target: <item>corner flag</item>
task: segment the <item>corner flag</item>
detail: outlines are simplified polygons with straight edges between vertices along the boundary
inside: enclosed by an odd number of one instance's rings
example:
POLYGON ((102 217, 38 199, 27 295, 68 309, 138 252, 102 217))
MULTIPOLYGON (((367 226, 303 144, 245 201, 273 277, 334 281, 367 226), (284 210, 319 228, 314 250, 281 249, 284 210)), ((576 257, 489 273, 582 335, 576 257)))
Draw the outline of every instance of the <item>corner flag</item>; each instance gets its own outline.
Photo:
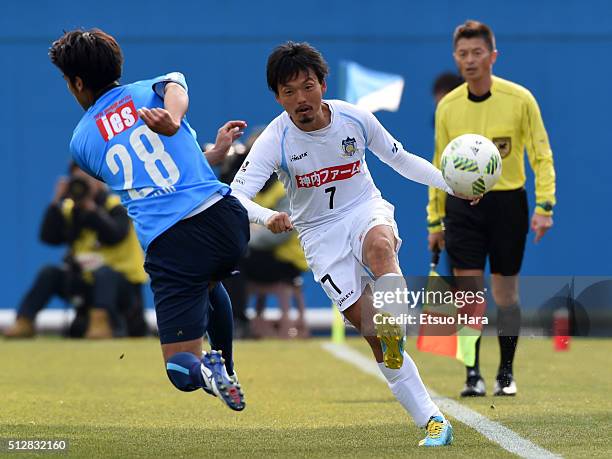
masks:
MULTIPOLYGON (((467 366, 475 365, 476 349, 476 343, 482 332, 482 324, 458 326, 455 319, 449 325, 425 324, 420 326, 417 342, 417 350, 424 352, 428 352, 455 358, 467 366)), ((450 287, 435 270, 439 260, 439 251, 433 251, 427 288, 427 292, 440 292, 451 291, 450 287)), ((453 304, 428 304, 424 303, 422 313, 427 316, 443 318, 448 317, 456 319, 457 315, 457 307, 453 304)), ((464 307, 464 314, 478 318, 483 316, 486 308, 486 303, 478 304, 474 301, 471 305, 464 307)))
POLYGON ((346 101, 366 109, 373 113, 379 110, 397 111, 399 107, 404 86, 404 78, 400 75, 381 72, 366 68, 354 62, 346 61, 341 62, 341 98, 346 101))

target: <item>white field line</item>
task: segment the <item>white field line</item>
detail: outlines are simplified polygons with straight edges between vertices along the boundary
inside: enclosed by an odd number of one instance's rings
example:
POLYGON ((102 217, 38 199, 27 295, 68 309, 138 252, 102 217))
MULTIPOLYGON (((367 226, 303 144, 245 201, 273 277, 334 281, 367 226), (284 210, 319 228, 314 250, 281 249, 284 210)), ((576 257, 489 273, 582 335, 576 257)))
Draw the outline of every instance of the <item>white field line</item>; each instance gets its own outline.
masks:
MULTIPOLYGON (((549 451, 520 436, 515 432, 497 422, 491 420, 477 412, 453 400, 439 395, 428 388, 430 394, 440 409, 481 434, 504 449, 523 458, 559 458, 562 457, 549 451)), ((365 373, 372 375, 385 382, 386 380, 380 371, 374 359, 367 357, 361 353, 345 345, 341 345, 327 342, 321 346, 337 358, 353 365, 365 373)))

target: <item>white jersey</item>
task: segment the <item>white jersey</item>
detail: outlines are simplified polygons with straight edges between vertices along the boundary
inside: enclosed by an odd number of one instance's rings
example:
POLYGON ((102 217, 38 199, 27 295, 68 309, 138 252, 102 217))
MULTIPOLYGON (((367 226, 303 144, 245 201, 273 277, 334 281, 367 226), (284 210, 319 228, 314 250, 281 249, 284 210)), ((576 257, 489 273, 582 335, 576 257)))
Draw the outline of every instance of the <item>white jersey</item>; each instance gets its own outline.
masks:
MULTIPOLYGON (((299 130, 285 111, 271 122, 254 144, 231 186, 235 195, 243 201, 245 197, 250 200, 263 186, 272 173, 276 172, 286 189, 290 202, 290 216, 293 224, 300 233, 341 218, 362 203, 380 197, 380 192, 375 185, 367 166, 365 155, 367 148, 407 178, 448 191, 440 172, 427 161, 405 151, 400 143, 392 137, 371 113, 346 102, 335 100, 323 101, 331 110, 331 121, 329 125, 317 131, 308 132, 299 130)), ((271 214, 247 206, 251 221, 264 224, 271 214)))

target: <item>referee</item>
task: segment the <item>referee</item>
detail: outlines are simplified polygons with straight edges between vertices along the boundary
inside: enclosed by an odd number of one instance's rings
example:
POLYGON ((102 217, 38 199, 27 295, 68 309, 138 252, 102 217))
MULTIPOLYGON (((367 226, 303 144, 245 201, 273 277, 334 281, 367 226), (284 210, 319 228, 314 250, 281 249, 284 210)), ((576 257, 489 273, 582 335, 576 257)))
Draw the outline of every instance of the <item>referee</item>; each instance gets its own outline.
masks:
MULTIPOLYGON (((498 307, 498 332, 500 351, 500 361, 493 395, 516 395, 517 389, 513 374, 513 362, 520 329, 520 315, 518 281, 529 225, 528 203, 525 186, 524 150, 535 175, 536 207, 530 223, 537 243, 553 225, 552 215, 555 202, 555 174, 552 152, 537 102, 531 93, 524 87, 492 75, 492 69, 497 57, 494 34, 488 26, 478 21, 469 20, 456 28, 453 38, 454 58, 460 72, 466 82, 445 96, 437 107, 435 119, 435 150, 433 164, 439 167, 442 152, 447 144, 457 136, 468 133, 479 134, 493 140, 503 159, 502 175, 493 190, 485 195, 478 206, 470 206, 469 202, 450 196, 439 190, 430 187, 427 211, 429 236, 428 240, 429 250, 446 248, 461 289, 482 289, 485 264, 489 256, 493 297, 498 307)), ((476 361, 474 367, 467 367, 466 384, 460 396, 485 396, 485 385, 479 369, 479 339, 476 345, 476 361)))

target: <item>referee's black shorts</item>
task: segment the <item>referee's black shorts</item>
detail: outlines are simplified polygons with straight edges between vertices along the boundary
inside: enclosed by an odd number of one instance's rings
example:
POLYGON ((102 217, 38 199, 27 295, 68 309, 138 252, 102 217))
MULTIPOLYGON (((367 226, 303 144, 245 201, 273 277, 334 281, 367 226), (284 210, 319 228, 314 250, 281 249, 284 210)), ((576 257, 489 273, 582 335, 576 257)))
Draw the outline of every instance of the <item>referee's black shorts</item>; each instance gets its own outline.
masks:
POLYGON ((491 273, 509 276, 518 274, 521 267, 529 224, 527 195, 525 189, 505 191, 495 191, 486 193, 478 205, 472 207, 469 201, 447 195, 445 225, 445 245, 454 269, 477 269, 484 270, 488 255, 491 273))

